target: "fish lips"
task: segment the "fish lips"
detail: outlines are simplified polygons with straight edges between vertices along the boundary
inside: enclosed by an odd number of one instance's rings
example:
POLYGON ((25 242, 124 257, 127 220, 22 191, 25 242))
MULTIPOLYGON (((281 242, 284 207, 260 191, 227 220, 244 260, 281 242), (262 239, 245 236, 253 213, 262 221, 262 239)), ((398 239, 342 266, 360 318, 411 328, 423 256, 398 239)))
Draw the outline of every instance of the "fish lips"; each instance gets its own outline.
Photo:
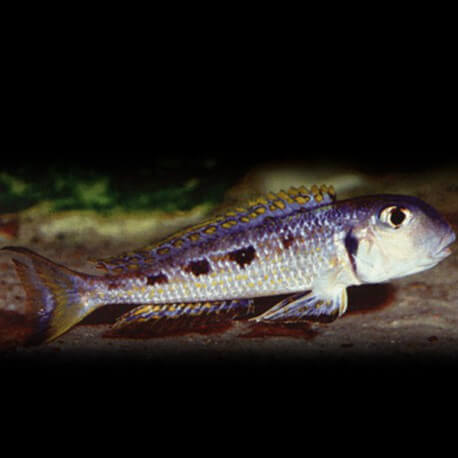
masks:
POLYGON ((433 259, 437 259, 441 260, 447 257, 451 254, 452 254, 452 251, 450 247, 455 241, 456 240, 456 236, 454 232, 451 232, 442 238, 439 244, 439 248, 438 249, 432 256, 433 259))

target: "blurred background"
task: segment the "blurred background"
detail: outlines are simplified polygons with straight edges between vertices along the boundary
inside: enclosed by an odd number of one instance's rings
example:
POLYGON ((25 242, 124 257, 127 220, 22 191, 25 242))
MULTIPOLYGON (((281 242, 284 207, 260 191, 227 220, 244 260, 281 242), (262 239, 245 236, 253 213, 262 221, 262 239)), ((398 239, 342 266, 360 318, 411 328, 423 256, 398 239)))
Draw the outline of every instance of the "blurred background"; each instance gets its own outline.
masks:
POLYGON ((262 191, 266 188, 287 185, 287 179, 293 180, 291 185, 306 184, 316 180, 342 179, 343 189, 350 187, 352 173, 355 185, 365 177, 369 180, 400 174, 403 178, 417 176, 428 177, 428 173, 435 174, 442 172, 446 175, 458 165, 457 154, 450 151, 415 151, 409 152, 369 150, 336 152, 316 151, 274 151, 258 152, 228 151, 208 153, 196 151, 182 152, 120 151, 106 152, 88 151, 80 152, 64 151, 57 153, 35 151, 3 152, 0 164, 0 212, 5 213, 23 210, 44 201, 51 203, 50 210, 90 209, 105 212, 121 209, 134 211, 151 209, 176 210, 187 210, 199 203, 204 202, 215 205, 223 200, 226 192, 235 185, 244 182, 248 191, 262 191), (337 175, 349 175, 345 177, 337 178, 337 175))

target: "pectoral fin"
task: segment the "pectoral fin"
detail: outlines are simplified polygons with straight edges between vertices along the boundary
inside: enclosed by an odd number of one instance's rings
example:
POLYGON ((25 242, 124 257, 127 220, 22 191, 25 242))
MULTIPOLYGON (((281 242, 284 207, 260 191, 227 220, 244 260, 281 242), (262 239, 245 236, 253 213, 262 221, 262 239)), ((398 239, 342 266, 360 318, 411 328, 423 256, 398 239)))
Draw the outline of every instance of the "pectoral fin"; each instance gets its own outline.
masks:
POLYGON ((286 298, 262 314, 251 319, 258 322, 263 321, 277 321, 290 322, 302 320, 309 320, 320 319, 320 317, 326 317, 331 320, 336 318, 344 314, 347 308, 347 296, 346 289, 342 288, 329 295, 318 294, 313 291, 293 295, 286 298))

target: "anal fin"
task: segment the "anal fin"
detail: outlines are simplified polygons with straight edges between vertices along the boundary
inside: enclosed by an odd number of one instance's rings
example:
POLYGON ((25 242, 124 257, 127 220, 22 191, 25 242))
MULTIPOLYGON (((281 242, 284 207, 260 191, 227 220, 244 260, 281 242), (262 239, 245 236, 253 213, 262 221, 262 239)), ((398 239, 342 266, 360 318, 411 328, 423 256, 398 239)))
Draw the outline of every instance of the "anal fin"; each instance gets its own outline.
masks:
POLYGON ((295 294, 286 298, 263 313, 250 320, 258 322, 265 321, 271 321, 294 322, 302 320, 332 321, 345 313, 347 306, 347 293, 345 288, 333 291, 330 295, 317 294, 313 290, 305 293, 295 294))
POLYGON ((124 314, 114 323, 113 328, 115 330, 123 329, 132 325, 136 325, 144 323, 153 325, 159 321, 170 320, 176 320, 180 318, 190 318, 220 316, 235 318, 242 315, 246 315, 253 312, 253 300, 249 299, 241 299, 239 300, 211 301, 190 303, 168 304, 145 304, 137 307, 124 314))

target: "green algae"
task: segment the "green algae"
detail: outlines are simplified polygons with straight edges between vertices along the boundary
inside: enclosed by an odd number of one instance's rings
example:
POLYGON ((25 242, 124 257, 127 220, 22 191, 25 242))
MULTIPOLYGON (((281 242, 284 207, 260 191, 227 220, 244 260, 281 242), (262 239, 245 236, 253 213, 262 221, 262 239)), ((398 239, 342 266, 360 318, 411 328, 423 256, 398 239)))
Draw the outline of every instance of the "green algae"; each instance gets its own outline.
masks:
POLYGON ((26 165, 12 169, 0 168, 0 214, 21 211, 45 202, 51 211, 78 210, 94 210, 104 213, 115 211, 129 211, 160 210, 170 212, 181 210, 185 211, 201 204, 216 204, 222 201, 225 191, 235 183, 243 171, 225 170, 222 166, 210 161, 204 161, 193 167, 187 167, 187 162, 163 159, 148 167, 140 169, 92 169, 75 165, 67 166, 60 164, 51 166, 39 171, 33 167, 26 165))

